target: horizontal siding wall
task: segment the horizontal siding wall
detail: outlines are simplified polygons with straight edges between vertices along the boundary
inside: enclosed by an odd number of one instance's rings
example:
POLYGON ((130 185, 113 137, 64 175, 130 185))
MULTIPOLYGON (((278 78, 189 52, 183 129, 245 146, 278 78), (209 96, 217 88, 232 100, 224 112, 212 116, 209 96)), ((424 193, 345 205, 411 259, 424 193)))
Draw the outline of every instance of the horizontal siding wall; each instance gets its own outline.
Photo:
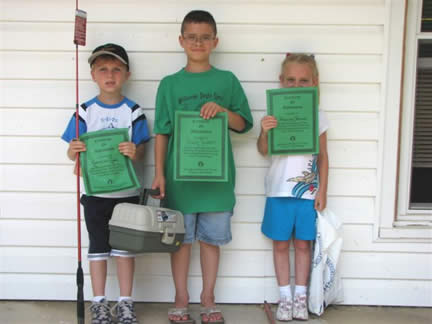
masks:
MULTIPOLYGON (((263 181, 269 161, 258 154, 255 143, 259 132, 259 122, 266 112, 265 90, 278 87, 277 79, 281 62, 286 52, 314 52, 320 68, 320 105, 329 117, 331 127, 328 132, 330 165, 329 188, 329 207, 344 221, 344 244, 341 265, 346 304, 431 306, 432 272, 431 249, 429 244, 374 243, 373 238, 378 171, 379 121, 382 110, 386 9, 385 0, 362 0, 198 1, 80 0, 80 7, 88 12, 87 47, 80 47, 80 100, 84 101, 95 95, 97 89, 91 80, 87 60, 92 49, 101 43, 114 42, 122 44, 130 53, 132 76, 124 93, 144 106, 151 130, 154 119, 154 104, 157 87, 161 78, 180 69, 186 61, 178 40, 180 24, 188 10, 199 8, 211 11, 217 20, 220 41, 211 62, 219 68, 232 70, 239 78, 247 94, 255 121, 255 127, 245 135, 231 134, 237 167, 237 203, 233 220, 233 241, 223 248, 216 294, 218 302, 239 303, 261 303, 264 299, 275 302, 278 298, 270 242, 259 231, 265 199, 263 181)), ((0 299, 75 299, 76 241, 75 178, 72 173, 72 164, 66 157, 67 145, 59 139, 74 109, 75 101, 75 56, 73 40, 74 1, 38 0, 2 0, 0 8, 0 299)), ((174 293, 167 254, 148 254, 137 258, 135 297, 143 301, 172 301, 174 293)), ((194 247, 189 283, 192 301, 198 303, 201 284, 198 247, 194 247)), ((148 144, 145 162, 138 166, 144 184, 151 183, 153 172, 153 140, 148 144)), ((108 295, 114 299, 118 293, 114 264, 109 262, 108 295)), ((86 299, 91 296, 88 262, 84 262, 86 299)), ((89 242, 83 233, 83 256, 89 242)))

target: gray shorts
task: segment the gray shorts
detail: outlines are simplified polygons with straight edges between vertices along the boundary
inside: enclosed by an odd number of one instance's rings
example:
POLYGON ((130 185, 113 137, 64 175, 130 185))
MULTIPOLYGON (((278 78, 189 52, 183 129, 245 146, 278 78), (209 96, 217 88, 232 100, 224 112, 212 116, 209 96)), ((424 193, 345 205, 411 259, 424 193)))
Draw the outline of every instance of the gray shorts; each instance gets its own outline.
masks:
POLYGON ((232 240, 231 227, 231 218, 233 214, 232 210, 227 212, 212 212, 196 213, 184 214, 185 231, 185 235, 183 243, 188 243, 190 244, 197 240, 213 245, 218 246, 227 244, 232 240))

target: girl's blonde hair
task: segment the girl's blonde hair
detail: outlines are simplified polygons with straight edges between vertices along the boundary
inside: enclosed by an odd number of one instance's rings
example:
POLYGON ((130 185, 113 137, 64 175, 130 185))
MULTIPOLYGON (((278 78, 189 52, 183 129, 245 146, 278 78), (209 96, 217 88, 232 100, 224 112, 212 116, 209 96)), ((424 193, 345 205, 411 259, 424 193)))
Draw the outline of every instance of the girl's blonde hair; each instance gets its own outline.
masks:
POLYGON ((281 69, 281 73, 282 75, 285 66, 290 63, 307 64, 311 69, 313 76, 313 77, 318 83, 319 79, 319 74, 317 64, 314 55, 302 53, 287 53, 286 57, 282 63, 281 69))
POLYGON ((290 54, 292 53, 287 53, 285 58, 281 66, 281 77, 283 74, 283 72, 286 65, 292 63, 303 64, 307 64, 310 68, 312 72, 312 75, 317 84, 318 96, 318 102, 320 97, 319 77, 319 73, 317 65, 315 58, 313 54, 298 53, 290 54))

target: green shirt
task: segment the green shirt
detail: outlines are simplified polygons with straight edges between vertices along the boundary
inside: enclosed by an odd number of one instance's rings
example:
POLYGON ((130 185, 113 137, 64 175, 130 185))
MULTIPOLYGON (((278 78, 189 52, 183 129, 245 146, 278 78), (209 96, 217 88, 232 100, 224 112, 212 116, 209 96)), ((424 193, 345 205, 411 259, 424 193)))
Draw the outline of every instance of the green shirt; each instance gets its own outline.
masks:
POLYGON ((161 82, 157 91, 154 133, 169 135, 167 154, 165 160, 166 193, 167 207, 186 213, 231 211, 235 204, 234 188, 235 184, 235 167, 230 136, 228 140, 228 182, 196 182, 174 181, 173 141, 174 125, 174 115, 176 110, 193 111, 199 111, 206 102, 213 102, 243 117, 247 126, 239 133, 243 133, 252 128, 253 121, 248 102, 240 83, 232 72, 220 70, 213 67, 208 71, 200 73, 190 73, 183 69, 176 73, 165 77, 161 82))

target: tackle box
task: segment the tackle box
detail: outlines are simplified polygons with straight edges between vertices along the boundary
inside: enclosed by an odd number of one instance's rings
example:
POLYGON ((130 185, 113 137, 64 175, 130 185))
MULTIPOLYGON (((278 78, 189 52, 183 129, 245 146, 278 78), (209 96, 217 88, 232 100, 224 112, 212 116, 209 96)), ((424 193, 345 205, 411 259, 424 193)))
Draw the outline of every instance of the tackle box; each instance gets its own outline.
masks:
POLYGON ((113 249, 125 250, 137 253, 152 252, 174 252, 178 250, 184 238, 185 232, 183 215, 181 212, 162 207, 150 206, 146 205, 149 194, 156 195, 159 193, 145 189, 141 195, 140 200, 140 204, 124 203, 117 204, 114 209, 109 225, 110 234, 109 243, 113 249))

